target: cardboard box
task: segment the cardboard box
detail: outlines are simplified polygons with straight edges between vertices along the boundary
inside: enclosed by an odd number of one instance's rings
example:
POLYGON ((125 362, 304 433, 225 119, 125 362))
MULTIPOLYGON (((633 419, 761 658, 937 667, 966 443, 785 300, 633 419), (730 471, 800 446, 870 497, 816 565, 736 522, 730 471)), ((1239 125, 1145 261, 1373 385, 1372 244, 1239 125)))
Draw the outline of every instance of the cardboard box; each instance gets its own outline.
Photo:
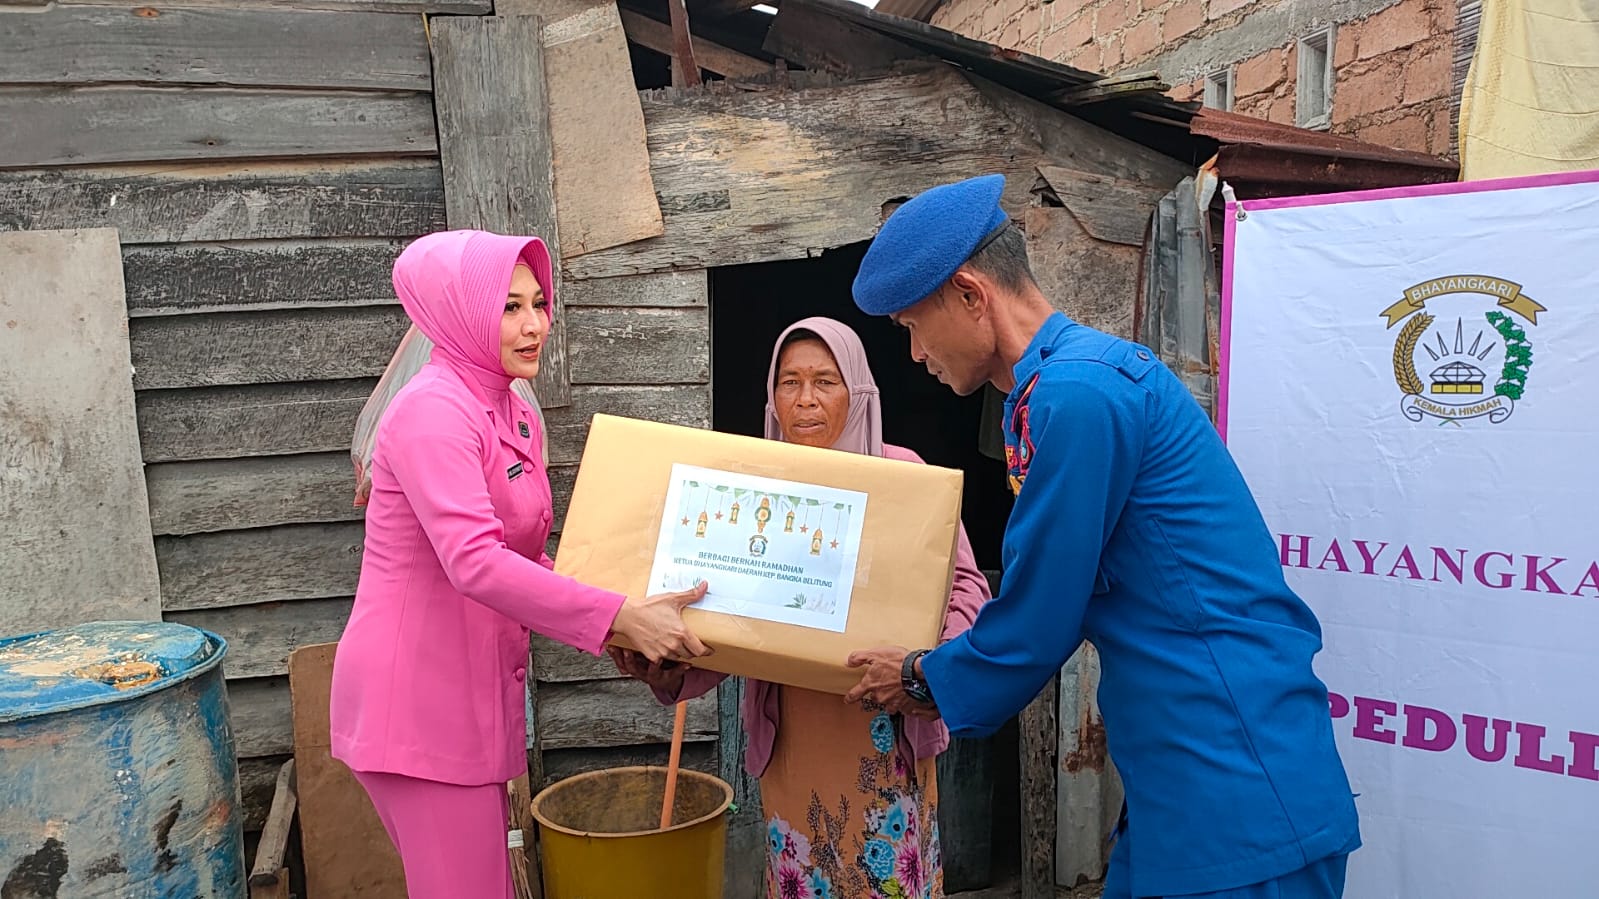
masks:
POLYGON ((702 574, 711 586, 706 600, 685 612, 685 621, 714 653, 695 662, 697 667, 838 694, 856 685, 860 673, 844 664, 850 652, 884 644, 936 646, 947 606, 959 528, 963 473, 957 470, 598 414, 593 421, 559 543, 555 571, 634 597, 677 589, 702 574))

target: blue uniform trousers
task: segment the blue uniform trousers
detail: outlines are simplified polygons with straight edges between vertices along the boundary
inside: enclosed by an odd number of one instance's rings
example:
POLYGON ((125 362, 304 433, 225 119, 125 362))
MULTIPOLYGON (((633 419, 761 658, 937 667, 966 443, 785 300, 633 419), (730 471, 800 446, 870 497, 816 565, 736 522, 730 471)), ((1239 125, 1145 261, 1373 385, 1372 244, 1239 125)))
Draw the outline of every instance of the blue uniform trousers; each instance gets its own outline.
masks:
POLYGON ((1239 888, 1179 896, 1137 897, 1129 890, 1131 881, 1128 866, 1128 842, 1125 832, 1113 848, 1102 899, 1342 899, 1348 854, 1333 855, 1283 876, 1239 888))

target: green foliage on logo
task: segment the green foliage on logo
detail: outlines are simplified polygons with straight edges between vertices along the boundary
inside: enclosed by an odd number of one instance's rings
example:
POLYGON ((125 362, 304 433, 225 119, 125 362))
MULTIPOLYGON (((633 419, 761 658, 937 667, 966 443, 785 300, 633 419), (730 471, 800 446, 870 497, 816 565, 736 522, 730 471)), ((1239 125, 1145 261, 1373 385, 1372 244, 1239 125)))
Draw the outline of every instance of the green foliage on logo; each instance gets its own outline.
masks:
POLYGON ((1523 329, 1505 313, 1495 310, 1487 313, 1487 319, 1504 340, 1506 345, 1505 359, 1500 379, 1495 385, 1494 393, 1514 401, 1522 398, 1532 362, 1532 347, 1523 329))

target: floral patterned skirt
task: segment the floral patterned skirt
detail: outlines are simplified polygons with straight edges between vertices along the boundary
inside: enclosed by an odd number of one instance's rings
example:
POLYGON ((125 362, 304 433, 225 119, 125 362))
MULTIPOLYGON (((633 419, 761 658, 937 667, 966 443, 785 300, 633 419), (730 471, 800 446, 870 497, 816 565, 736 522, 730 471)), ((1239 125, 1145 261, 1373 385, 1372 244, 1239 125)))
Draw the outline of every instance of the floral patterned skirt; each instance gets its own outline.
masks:
POLYGON ((772 759, 760 783, 768 836, 767 899, 943 899, 943 878, 937 826, 937 795, 934 760, 926 758, 908 770, 896 753, 896 721, 872 704, 847 705, 841 697, 788 687, 779 687, 779 725, 772 759))

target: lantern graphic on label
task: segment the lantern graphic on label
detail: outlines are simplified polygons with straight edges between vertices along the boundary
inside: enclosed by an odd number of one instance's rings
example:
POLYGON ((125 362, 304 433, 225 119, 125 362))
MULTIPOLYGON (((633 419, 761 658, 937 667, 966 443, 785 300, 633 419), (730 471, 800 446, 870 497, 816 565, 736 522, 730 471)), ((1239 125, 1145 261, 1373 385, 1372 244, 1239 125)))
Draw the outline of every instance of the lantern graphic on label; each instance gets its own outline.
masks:
POLYGON ((763 496, 757 509, 755 515, 758 533, 764 533, 764 528, 769 521, 772 515, 769 502, 769 497, 763 496))
POLYGON ((786 513, 784 531, 786 533, 792 533, 794 529, 795 517, 795 512, 791 509, 786 513))
POLYGON ((705 538, 708 521, 708 517, 706 512, 702 511, 698 517, 696 528, 696 538, 705 538))
POLYGON ((819 527, 813 531, 811 542, 810 554, 814 556, 819 556, 821 552, 823 537, 823 530, 819 527))
POLYGON ((731 507, 729 520, 730 524, 737 524, 738 522, 741 505, 735 500, 731 507))

